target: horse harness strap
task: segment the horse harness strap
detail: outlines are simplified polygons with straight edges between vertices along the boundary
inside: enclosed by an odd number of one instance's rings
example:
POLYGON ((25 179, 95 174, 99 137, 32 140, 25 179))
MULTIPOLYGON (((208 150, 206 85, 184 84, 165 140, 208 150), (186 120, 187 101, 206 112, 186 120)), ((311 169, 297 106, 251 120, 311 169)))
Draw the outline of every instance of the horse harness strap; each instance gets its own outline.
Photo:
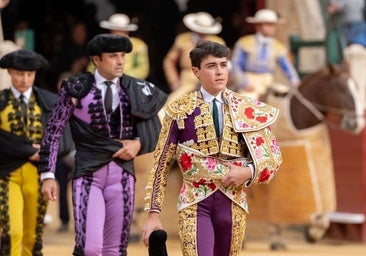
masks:
POLYGON ((326 106, 316 103, 310 101, 303 96, 298 90, 298 89, 295 88, 291 90, 291 93, 310 111, 320 120, 324 120, 324 114, 323 114, 318 110, 324 110, 334 114, 341 114, 354 116, 355 112, 343 109, 335 108, 334 108, 326 106))
POLYGON ((311 102, 304 97, 297 89, 292 89, 291 92, 304 106, 320 120, 324 120, 325 116, 313 105, 315 104, 311 102))

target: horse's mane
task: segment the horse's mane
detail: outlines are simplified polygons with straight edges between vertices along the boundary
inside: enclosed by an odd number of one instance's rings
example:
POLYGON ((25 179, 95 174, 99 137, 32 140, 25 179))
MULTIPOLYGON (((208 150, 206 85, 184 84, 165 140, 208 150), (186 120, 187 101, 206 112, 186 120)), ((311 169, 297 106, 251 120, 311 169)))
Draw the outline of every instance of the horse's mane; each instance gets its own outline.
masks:
POLYGON ((350 70, 349 65, 347 61, 343 61, 342 63, 338 64, 328 63, 323 67, 314 72, 303 77, 301 84, 307 84, 312 80, 333 76, 337 76, 344 75, 349 76, 350 74, 350 70))

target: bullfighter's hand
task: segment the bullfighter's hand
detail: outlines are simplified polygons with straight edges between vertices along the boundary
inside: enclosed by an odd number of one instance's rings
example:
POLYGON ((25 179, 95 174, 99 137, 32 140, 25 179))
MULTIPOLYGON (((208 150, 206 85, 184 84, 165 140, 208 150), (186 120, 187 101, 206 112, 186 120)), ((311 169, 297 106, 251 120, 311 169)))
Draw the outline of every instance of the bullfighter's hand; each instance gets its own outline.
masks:
POLYGON ((57 184, 55 179, 49 178, 42 181, 42 190, 41 190, 44 196, 49 200, 54 201, 58 198, 56 197, 57 189, 57 184))
POLYGON ((161 222, 159 218, 159 213, 155 212, 149 212, 148 215, 147 219, 143 228, 142 237, 142 241, 147 248, 149 245, 149 238, 151 233, 156 230, 163 229, 163 227, 161 222))
POLYGON ((39 153, 40 148, 40 144, 36 144, 34 143, 33 142, 32 147, 37 150, 33 155, 28 158, 29 161, 35 162, 39 162, 40 158, 39 153))
POLYGON ((225 163, 226 166, 229 167, 229 171, 227 175, 223 177, 222 181, 222 185, 225 187, 237 187, 241 186, 251 179, 251 171, 249 167, 243 167, 239 166, 229 163, 225 163))
POLYGON ((134 159, 137 155, 141 148, 141 144, 140 140, 119 140, 123 145, 123 147, 113 154, 114 159, 115 158, 119 158, 125 160, 130 160, 134 159))

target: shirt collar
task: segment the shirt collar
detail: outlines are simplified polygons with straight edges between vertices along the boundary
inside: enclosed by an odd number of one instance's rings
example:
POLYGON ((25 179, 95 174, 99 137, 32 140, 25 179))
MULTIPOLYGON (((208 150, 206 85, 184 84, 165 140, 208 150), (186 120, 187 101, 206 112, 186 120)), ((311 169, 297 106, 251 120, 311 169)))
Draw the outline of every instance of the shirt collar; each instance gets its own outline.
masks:
POLYGON ((265 43, 263 44, 269 43, 273 40, 272 39, 271 37, 266 37, 259 33, 255 33, 257 34, 255 36, 259 43, 265 43))
POLYGON ((32 91, 32 87, 29 88, 29 89, 22 93, 20 92, 12 85, 11 85, 10 89, 15 97, 15 98, 19 98, 20 95, 23 94, 23 95, 25 98, 25 102, 28 102, 30 98, 32 91))
MULTIPOLYGON (((103 86, 104 88, 104 82, 108 80, 103 77, 102 77, 98 71, 99 70, 95 70, 94 76, 95 78, 96 84, 98 88, 103 86)), ((118 83, 119 78, 117 77, 111 80, 108 81, 112 81, 116 86, 118 83)))
POLYGON ((204 101, 209 102, 211 102, 215 97, 220 103, 224 103, 223 102, 222 92, 219 93, 216 97, 207 92, 202 86, 200 89, 200 90, 202 94, 204 101))

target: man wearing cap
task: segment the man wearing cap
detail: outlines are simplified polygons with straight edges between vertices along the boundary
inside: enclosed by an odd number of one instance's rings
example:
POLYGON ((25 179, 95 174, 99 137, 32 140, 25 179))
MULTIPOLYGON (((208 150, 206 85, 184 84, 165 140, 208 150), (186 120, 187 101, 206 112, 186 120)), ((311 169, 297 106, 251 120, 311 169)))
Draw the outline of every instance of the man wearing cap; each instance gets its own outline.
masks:
MULTIPOLYGON (((109 30, 109 33, 129 37, 133 46, 132 50, 129 54, 125 56, 124 73, 136 78, 145 79, 148 77, 150 67, 149 62, 149 58, 148 47, 146 43, 138 37, 130 36, 130 32, 137 31, 138 29, 138 25, 131 22, 129 17, 122 13, 112 14, 109 19, 100 22, 100 27, 109 30)), ((88 72, 94 72, 95 67, 91 61, 87 68, 88 72)))
POLYGON ((208 40, 220 43, 225 44, 224 39, 218 36, 222 29, 222 26, 220 22, 212 17, 209 13, 203 12, 196 13, 192 13, 188 14, 183 17, 183 23, 190 31, 185 32, 178 35, 163 61, 163 67, 166 78, 172 92, 169 96, 168 102, 171 102, 183 95, 197 89, 198 84, 197 79, 193 74, 191 70, 191 64, 189 56, 189 53, 200 40, 208 40))
MULTIPOLYGON (((41 142, 47 122, 57 98, 55 94, 40 88, 34 85, 37 71, 46 66, 47 62, 42 56, 32 51, 21 49, 4 55, 0 60, 0 67, 7 70, 11 80, 10 88, 0 91, 0 198, 0 226, 1 234, 0 255, 22 256, 29 255, 42 255, 42 239, 43 223, 48 203, 40 192, 40 180, 37 167, 40 159, 39 151, 41 142)), ((59 154, 54 156, 56 159, 67 154, 72 147, 71 132, 66 128, 64 137, 62 137, 59 154)))
POLYGON ((133 160, 137 155, 149 152, 154 149, 161 126, 157 113, 166 101, 167 95, 150 82, 134 78, 124 74, 124 66, 125 54, 131 53, 132 47, 130 38, 112 34, 101 34, 94 37, 87 45, 87 50, 96 67, 94 74, 88 72, 68 79, 64 81, 60 90, 57 104, 54 109, 42 142, 40 166, 41 178, 43 182, 42 191, 48 200, 56 201, 56 183, 54 178, 55 164, 55 158, 58 148, 57 138, 61 135, 66 124, 70 123, 76 148, 74 169, 71 176, 72 180, 74 219, 76 235, 73 255, 127 255, 127 248, 134 204, 135 182, 133 160))
POLYGON ((288 79, 291 86, 297 87, 301 81, 293 65, 289 59, 287 50, 283 44, 274 38, 277 23, 283 22, 283 20, 278 18, 277 14, 273 11, 268 9, 263 9, 256 12, 255 17, 247 17, 247 22, 255 24, 256 34, 244 36, 238 39, 234 46, 232 58, 232 75, 233 89, 240 93, 257 99, 265 93, 269 86, 273 84, 274 74, 276 66, 279 66, 288 79))

